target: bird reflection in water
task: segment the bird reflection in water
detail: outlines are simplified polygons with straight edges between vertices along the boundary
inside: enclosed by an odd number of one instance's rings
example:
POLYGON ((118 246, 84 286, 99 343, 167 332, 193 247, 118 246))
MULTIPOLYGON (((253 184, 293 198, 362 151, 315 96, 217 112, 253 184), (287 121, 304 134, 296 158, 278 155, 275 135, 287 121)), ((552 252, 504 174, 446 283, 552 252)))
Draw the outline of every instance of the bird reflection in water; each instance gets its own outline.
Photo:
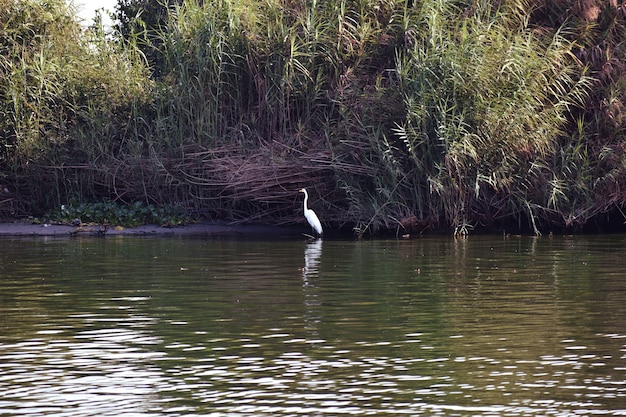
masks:
POLYGON ((322 249, 322 239, 318 238, 309 242, 306 247, 304 253, 304 261, 303 276, 304 286, 309 285, 309 278, 313 275, 317 275, 318 271, 318 267, 320 260, 322 249))
POLYGON ((305 328, 308 334, 309 340, 315 340, 319 339, 318 325, 321 319, 319 307, 321 306, 320 294, 314 283, 315 279, 319 276, 319 268, 322 251, 322 238, 309 241, 305 247, 304 253, 303 282, 302 286, 303 292, 305 310, 304 314, 305 328))

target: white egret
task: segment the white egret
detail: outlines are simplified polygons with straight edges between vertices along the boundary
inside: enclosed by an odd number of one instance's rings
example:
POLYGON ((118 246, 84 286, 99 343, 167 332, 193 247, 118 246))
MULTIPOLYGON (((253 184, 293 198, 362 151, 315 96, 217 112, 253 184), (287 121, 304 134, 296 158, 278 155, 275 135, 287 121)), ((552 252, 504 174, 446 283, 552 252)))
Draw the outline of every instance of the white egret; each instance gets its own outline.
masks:
POLYGON ((319 219, 313 210, 307 208, 308 194, 305 188, 303 188, 298 191, 304 193, 305 196, 303 205, 304 215, 310 225, 317 233, 320 237, 323 233, 322 225, 319 219))

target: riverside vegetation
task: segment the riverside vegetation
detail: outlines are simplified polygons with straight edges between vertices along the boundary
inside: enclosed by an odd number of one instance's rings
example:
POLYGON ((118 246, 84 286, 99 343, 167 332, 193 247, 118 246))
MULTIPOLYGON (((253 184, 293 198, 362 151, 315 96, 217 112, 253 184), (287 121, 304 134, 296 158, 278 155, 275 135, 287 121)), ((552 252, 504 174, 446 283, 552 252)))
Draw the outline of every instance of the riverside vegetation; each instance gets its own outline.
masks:
POLYGON ((541 232, 585 229, 591 225, 623 224, 626 199, 626 6, 614 0, 255 0, 175 1, 167 6, 139 0, 119 0, 115 30, 104 29, 97 19, 89 28, 81 26, 72 7, 61 0, 0 0, 0 213, 3 217, 46 213, 74 201, 75 207, 104 201, 131 207, 177 207, 192 217, 281 224, 303 221, 297 189, 308 187, 313 207, 326 225, 351 228, 358 234, 393 230, 404 233, 443 229, 463 235, 473 229, 541 232))

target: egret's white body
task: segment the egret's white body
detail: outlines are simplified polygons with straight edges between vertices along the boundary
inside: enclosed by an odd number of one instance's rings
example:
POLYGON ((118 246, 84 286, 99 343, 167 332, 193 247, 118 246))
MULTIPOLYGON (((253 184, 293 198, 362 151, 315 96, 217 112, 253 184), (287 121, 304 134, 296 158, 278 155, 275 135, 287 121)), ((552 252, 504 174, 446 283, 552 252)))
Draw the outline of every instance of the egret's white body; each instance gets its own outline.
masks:
POLYGON ((304 193, 305 196, 303 206, 304 211, 304 215, 310 225, 320 237, 323 233, 323 231, 321 223, 315 212, 307 207, 308 198, 308 194, 305 188, 303 188, 298 191, 304 193))

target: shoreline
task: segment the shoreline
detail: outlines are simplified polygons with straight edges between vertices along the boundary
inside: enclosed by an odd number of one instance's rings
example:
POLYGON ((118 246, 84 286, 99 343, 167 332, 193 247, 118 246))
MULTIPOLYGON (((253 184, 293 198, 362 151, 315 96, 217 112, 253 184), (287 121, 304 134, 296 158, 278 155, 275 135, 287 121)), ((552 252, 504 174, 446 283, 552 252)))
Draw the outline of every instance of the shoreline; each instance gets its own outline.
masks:
POLYGON ((157 237, 176 236, 227 236, 231 237, 242 236, 269 236, 273 237, 282 236, 299 236, 305 228, 294 226, 248 225, 233 225, 214 223, 200 223, 170 227, 155 225, 143 225, 135 227, 123 227, 96 225, 85 225, 77 226, 58 224, 36 224, 18 221, 1 221, 0 226, 0 237, 50 236, 59 237, 94 236, 153 236, 157 237))

